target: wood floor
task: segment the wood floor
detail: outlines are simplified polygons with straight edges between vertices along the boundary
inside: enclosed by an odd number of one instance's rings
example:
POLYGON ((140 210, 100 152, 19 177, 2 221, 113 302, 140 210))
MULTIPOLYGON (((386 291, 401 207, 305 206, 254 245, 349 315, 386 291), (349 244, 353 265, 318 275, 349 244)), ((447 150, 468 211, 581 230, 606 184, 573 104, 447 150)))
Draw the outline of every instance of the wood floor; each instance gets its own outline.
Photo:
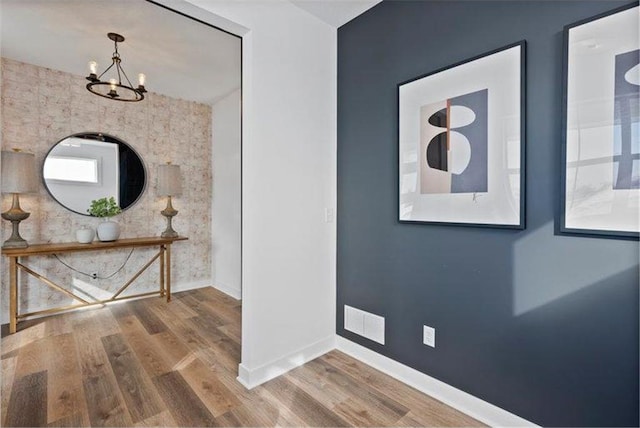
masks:
POLYGON ((175 293, 172 303, 153 298, 116 304, 101 308, 84 310, 22 323, 17 334, 2 337, 1 421, 3 426, 350 426, 481 426, 479 422, 337 351, 333 351, 286 374, 249 391, 235 380, 240 359, 241 303, 211 288, 175 293))

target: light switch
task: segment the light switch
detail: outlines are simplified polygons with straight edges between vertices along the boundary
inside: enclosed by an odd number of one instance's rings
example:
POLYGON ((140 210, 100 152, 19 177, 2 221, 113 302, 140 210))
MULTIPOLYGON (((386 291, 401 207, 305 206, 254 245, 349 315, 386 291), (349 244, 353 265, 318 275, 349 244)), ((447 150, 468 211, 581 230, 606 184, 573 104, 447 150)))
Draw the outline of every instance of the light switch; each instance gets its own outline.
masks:
POLYGON ((435 328, 424 325, 423 328, 423 344, 430 346, 434 348, 436 347, 435 342, 435 328))
POLYGON ((335 217, 335 213, 333 208, 325 208, 325 222, 327 223, 331 223, 334 221, 335 217))

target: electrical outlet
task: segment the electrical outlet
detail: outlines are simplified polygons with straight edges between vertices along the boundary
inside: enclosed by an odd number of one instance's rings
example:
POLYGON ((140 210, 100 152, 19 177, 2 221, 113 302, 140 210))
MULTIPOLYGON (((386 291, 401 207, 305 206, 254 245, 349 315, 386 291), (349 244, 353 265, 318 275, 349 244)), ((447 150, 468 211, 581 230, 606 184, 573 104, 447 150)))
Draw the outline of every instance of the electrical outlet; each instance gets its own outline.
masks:
POLYGON ((434 348, 436 347, 435 342, 435 328, 424 325, 423 328, 423 344, 430 346, 434 348))

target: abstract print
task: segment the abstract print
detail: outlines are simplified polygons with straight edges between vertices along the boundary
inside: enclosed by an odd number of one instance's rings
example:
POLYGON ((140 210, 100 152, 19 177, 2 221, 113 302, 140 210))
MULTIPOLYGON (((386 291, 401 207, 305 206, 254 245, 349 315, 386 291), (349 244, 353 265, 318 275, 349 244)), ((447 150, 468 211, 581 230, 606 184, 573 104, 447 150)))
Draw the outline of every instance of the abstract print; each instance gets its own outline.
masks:
POLYGON ((420 107, 420 193, 425 194, 450 193, 472 193, 488 191, 488 132, 487 128, 488 112, 488 89, 481 90, 420 107))
POLYGON ((640 111, 640 50, 629 51, 615 56, 614 119, 614 138, 613 189, 640 189, 640 111))

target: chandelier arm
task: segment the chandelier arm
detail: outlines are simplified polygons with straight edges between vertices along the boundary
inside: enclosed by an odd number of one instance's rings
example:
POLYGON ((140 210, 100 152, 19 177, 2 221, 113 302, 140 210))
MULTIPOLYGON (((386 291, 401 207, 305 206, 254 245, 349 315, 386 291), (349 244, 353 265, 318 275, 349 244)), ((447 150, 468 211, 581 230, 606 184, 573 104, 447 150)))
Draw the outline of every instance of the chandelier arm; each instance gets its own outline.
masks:
POLYGON ((131 87, 133 90, 134 88, 127 76, 126 73, 122 67, 119 67, 119 68, 124 76, 130 88, 131 87))
POLYGON ((112 64, 102 73, 98 76, 98 79, 102 79, 100 78, 105 74, 112 68, 115 63, 116 62, 112 62, 112 64))

